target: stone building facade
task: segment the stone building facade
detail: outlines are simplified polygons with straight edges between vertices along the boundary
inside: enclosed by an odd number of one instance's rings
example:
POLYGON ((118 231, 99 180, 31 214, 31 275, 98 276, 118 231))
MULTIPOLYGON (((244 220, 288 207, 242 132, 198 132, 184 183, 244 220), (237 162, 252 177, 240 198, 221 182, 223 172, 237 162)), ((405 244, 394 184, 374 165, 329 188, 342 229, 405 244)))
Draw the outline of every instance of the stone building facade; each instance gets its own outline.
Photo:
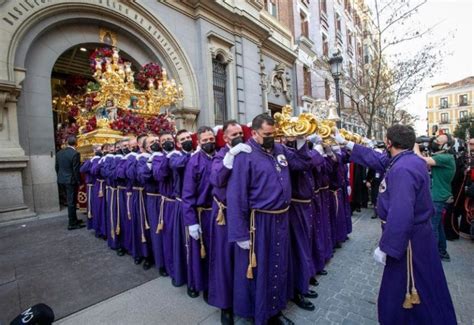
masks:
MULTIPOLYGON (((200 125, 214 125, 232 117, 245 124, 254 116, 269 109, 275 111, 287 104, 293 105, 296 84, 294 70, 297 53, 287 19, 286 24, 274 18, 267 10, 269 2, 256 0, 224 1, 200 1, 194 0, 172 1, 135 1, 101 0, 64 1, 55 0, 0 1, 0 223, 60 210, 55 170, 55 151, 51 77, 58 59, 70 49, 101 45, 100 31, 105 29, 116 38, 117 47, 139 66, 151 61, 158 62, 167 69, 169 75, 184 86, 184 99, 182 104, 174 109, 178 126, 193 129, 200 125)), ((282 13, 289 11, 280 8, 282 13)))

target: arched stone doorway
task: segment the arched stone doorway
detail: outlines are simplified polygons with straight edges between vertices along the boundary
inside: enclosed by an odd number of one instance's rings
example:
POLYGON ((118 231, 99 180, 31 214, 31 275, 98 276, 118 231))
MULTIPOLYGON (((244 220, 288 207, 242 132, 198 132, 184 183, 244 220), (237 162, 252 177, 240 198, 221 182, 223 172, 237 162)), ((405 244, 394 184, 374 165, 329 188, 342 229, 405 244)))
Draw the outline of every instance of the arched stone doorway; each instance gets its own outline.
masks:
MULTIPOLYGON (((185 100, 182 107, 176 112, 181 119, 178 124, 184 121, 192 122, 198 110, 197 82, 189 63, 179 44, 161 24, 137 8, 132 8, 121 2, 99 0, 81 4, 38 2, 38 6, 20 16, 22 20, 8 22, 14 32, 7 56, 2 58, 0 52, 0 75, 8 78, 14 86, 23 82, 18 102, 11 105, 18 118, 17 138, 12 137, 12 143, 19 142, 19 150, 23 149, 26 157, 23 161, 28 161, 21 174, 21 189, 23 193, 19 193, 24 199, 23 207, 38 213, 58 211, 59 206, 54 165, 55 158, 54 141, 54 129, 51 106, 51 72, 58 57, 68 49, 79 44, 88 43, 97 43, 99 39, 99 29, 105 28, 114 32, 117 36, 117 46, 132 57, 139 65, 152 61, 161 63, 169 72, 170 76, 183 84, 185 100), (5 61, 7 66, 1 66, 5 61)), ((12 122, 8 131, 16 131, 16 126, 12 122)))

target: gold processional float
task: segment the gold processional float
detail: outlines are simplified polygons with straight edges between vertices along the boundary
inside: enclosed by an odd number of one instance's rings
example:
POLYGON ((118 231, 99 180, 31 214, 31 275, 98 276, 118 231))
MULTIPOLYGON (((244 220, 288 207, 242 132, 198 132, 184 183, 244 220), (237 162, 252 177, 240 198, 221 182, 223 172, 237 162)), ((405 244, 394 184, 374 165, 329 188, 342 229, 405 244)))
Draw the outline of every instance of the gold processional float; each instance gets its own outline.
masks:
MULTIPOLYGON (((308 136, 314 134, 318 134, 322 139, 324 144, 329 145, 335 144, 333 136, 337 133, 336 121, 340 120, 335 107, 330 108, 328 116, 325 120, 318 120, 314 114, 310 113, 302 113, 298 116, 292 116, 293 111, 290 105, 287 105, 282 108, 282 113, 276 113, 274 116, 276 123, 276 136, 296 137, 303 136, 308 136)), ((347 140, 359 144, 363 144, 363 137, 357 134, 355 134, 342 128, 338 132, 347 140)))
MULTIPOLYGON (((86 109, 83 104, 79 104, 79 113, 75 120, 79 127, 78 144, 78 149, 83 160, 89 158, 93 155, 93 149, 94 145, 112 144, 124 138, 127 134, 119 130, 112 129, 111 124, 118 119, 118 111, 129 111, 138 116, 147 117, 158 116, 163 108, 176 104, 183 100, 183 89, 181 85, 177 85, 176 81, 168 79, 165 68, 161 70, 161 76, 159 80, 152 78, 147 79, 147 90, 138 90, 135 85, 134 73, 131 68, 131 62, 121 63, 118 49, 114 47, 112 57, 96 58, 95 71, 93 76, 97 83, 95 90, 88 89, 78 102, 83 103, 92 97, 94 103, 91 109, 86 109), (85 128, 88 121, 94 116, 96 120, 96 129, 86 132, 85 128)), ((71 106, 68 100, 72 102, 71 96, 67 95, 65 106, 71 106)))

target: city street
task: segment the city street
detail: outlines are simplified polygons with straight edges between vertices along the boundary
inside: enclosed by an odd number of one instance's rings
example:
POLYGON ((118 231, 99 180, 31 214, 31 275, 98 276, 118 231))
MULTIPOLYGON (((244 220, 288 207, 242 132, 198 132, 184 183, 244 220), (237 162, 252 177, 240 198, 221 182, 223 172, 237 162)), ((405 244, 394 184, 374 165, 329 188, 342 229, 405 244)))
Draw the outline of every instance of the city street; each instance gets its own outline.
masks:
MULTIPOLYGON (((174 288, 168 278, 160 278, 156 270, 143 271, 140 267, 135 266, 129 257, 118 257, 106 247, 106 243, 96 238, 86 230, 66 232, 64 218, 53 218, 0 228, 0 252, 0 323, 6 323, 20 311, 32 304, 43 302, 52 307, 60 324, 218 324, 220 315, 217 310, 205 304, 201 297, 196 299, 189 299, 184 288, 174 288)), ((327 267, 328 275, 319 277, 320 285, 316 288, 319 296, 314 302, 317 309, 313 312, 303 311, 291 303, 285 313, 297 324, 377 324, 376 303, 379 283, 383 268, 373 261, 372 253, 377 244, 380 232, 380 223, 370 218, 371 210, 364 210, 353 217, 354 228, 349 240, 339 249, 327 267)), ((474 243, 467 240, 461 240, 447 243, 452 260, 443 264, 457 315, 459 324, 473 324, 474 312, 470 303, 474 298, 474 285, 471 280, 474 269, 474 243)), ((246 320, 239 320, 237 324, 245 324, 246 320)))

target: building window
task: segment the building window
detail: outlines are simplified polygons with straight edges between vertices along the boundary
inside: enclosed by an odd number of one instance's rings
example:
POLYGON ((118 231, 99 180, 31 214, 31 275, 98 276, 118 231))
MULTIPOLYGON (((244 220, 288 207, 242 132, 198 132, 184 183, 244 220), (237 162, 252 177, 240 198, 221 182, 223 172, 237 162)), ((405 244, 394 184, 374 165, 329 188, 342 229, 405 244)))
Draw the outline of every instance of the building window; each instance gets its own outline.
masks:
POLYGON ((346 10, 349 15, 349 18, 352 10, 351 7, 350 0, 345 0, 344 3, 345 10, 346 10))
POLYGON ((300 12, 301 26, 301 35, 307 37, 307 39, 309 34, 308 31, 308 21, 306 15, 302 12, 300 12))
POLYGON ((325 87, 325 99, 328 100, 329 100, 331 94, 330 83, 328 79, 325 79, 324 85, 325 87))
POLYGON ((339 102, 342 110, 343 109, 345 108, 345 101, 344 94, 342 89, 339 89, 339 102))
POLYGON ((226 64, 222 62, 222 57, 218 56, 212 61, 213 67, 213 81, 214 103, 215 125, 222 125, 225 120, 227 120, 227 98, 226 93, 227 77, 226 64))
POLYGON ((440 108, 448 108, 449 104, 448 106, 448 98, 446 97, 442 97, 444 98, 440 98, 440 108))
POLYGON ((441 116, 441 123, 449 123, 448 114, 449 113, 442 113, 441 116))
POLYGON ((467 94, 464 94, 459 96, 459 106, 466 106, 468 105, 467 94))
POLYGON ((440 130, 441 132, 441 134, 449 134, 450 133, 449 129, 445 128, 444 128, 440 130))
POLYGON ((277 18, 277 7, 276 0, 264 0, 264 6, 266 11, 270 13, 273 17, 277 18))
POLYGON ((322 40, 323 52, 323 56, 329 57, 329 44, 327 35, 323 34, 322 35, 322 40))
POLYGON ((304 80, 303 78, 304 86, 304 95, 307 96, 311 97, 312 96, 311 77, 311 73, 309 68, 304 67, 303 70, 304 80))
POLYGON ((349 74, 351 78, 354 78, 353 70, 353 66, 351 62, 349 62, 349 74))
POLYGON ((326 16, 327 14, 327 5, 326 0, 320 0, 320 8, 321 12, 325 14, 326 16))
POLYGON ((460 120, 462 118, 464 118, 468 116, 468 111, 466 110, 462 111, 459 112, 459 116, 460 120))
POLYGON ((336 11, 335 16, 335 27, 337 32, 341 33, 342 29, 341 20, 340 16, 336 11))

